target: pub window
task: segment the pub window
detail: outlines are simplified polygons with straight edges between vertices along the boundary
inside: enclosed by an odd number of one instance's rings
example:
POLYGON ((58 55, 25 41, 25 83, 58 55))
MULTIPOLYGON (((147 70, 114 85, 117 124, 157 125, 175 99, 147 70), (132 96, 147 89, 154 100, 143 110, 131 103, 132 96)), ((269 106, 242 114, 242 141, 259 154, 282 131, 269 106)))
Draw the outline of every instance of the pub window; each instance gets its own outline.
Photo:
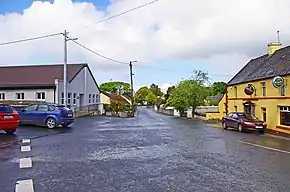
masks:
POLYGON ((24 98, 24 93, 16 93, 16 99, 19 100, 23 100, 24 98))
POLYGON ((266 82, 261 82, 262 90, 262 96, 266 96, 266 82))
POLYGON ((285 85, 283 85, 280 89, 280 96, 285 96, 285 85))
POLYGON ((266 109, 267 108, 262 108, 262 113, 263 121, 266 121, 267 120, 266 109))
POLYGON ((234 90, 235 97, 237 97, 237 93, 238 95, 237 91, 237 87, 235 85, 234 90))
POLYGON ((37 92, 36 95, 36 99, 39 100, 45 100, 45 92, 37 92))
POLYGON ((280 109, 280 125, 290 126, 290 107, 288 106, 281 106, 280 109))
POLYGON ((0 100, 5 100, 5 93, 0 93, 0 100))
POLYGON ((236 113, 238 111, 237 106, 234 106, 235 110, 236 113))

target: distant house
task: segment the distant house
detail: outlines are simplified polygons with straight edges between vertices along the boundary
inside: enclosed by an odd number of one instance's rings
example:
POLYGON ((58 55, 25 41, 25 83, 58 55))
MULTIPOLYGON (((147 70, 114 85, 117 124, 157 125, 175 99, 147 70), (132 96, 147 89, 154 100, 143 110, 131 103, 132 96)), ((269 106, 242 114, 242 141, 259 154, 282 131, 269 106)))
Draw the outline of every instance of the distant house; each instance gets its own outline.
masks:
MULTIPOLYGON (((43 101, 64 104, 63 81, 63 64, 56 64, 54 65, 39 65, 17 66, 8 66, 0 67, 0 101, 21 101, 25 102, 30 101, 43 101)), ((81 64, 68 64, 67 68, 68 72, 67 73, 68 81, 67 90, 68 94, 67 101, 68 105, 79 107, 95 104, 98 104, 100 100, 100 93, 98 85, 87 63, 81 64)))
POLYGON ((132 104, 131 103, 131 101, 127 98, 125 96, 113 93, 102 92, 100 95, 100 105, 99 109, 104 112, 110 107, 113 102, 116 103, 128 105, 132 104))
POLYGON ((207 96, 205 100, 206 104, 210 105, 210 104, 214 103, 214 104, 218 105, 218 103, 222 100, 223 96, 224 95, 216 95, 214 96, 207 96))

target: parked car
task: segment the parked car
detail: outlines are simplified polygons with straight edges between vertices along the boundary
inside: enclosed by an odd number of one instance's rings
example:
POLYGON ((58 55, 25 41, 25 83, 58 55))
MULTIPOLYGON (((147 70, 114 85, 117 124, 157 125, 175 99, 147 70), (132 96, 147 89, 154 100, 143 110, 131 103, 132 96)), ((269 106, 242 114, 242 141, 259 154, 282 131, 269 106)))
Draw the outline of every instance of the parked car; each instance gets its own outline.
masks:
POLYGON ((48 103, 41 103, 39 104, 32 104, 24 108, 21 108, 19 111, 20 124, 46 126, 51 129, 52 129, 60 125, 63 127, 67 127, 74 122, 74 120, 73 111, 65 106, 64 105, 60 105, 48 103))
POLYGON ((19 125, 19 115, 17 111, 11 106, 7 104, 0 104, 0 130, 4 130, 7 134, 14 134, 19 125))
POLYGON ((246 130, 253 131, 260 131, 258 132, 263 133, 266 131, 267 127, 267 126, 266 122, 263 121, 251 114, 240 112, 234 112, 230 113, 226 116, 222 118, 222 125, 224 129, 227 129, 228 127, 235 128, 241 132, 246 130))

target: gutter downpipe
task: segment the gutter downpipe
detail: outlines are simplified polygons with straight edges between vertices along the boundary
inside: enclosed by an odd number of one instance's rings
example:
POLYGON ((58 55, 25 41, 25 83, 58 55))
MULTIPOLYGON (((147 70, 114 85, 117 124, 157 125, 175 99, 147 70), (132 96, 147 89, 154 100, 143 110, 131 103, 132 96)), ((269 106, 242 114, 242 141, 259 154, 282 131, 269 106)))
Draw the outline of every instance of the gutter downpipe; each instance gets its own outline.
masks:
POLYGON ((226 85, 226 102, 225 107, 226 115, 228 115, 228 85, 226 85))

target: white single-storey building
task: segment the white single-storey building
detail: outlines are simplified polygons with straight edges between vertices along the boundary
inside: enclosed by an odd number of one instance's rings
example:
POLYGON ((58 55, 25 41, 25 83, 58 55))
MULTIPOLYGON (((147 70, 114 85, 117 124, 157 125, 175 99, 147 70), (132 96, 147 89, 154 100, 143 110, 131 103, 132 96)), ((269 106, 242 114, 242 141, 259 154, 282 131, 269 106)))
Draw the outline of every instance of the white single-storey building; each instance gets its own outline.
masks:
MULTIPOLYGON (((56 64, 54 65, 43 65, 9 66, 0 67, 0 103, 1 100, 43 101, 61 104, 64 104, 63 81, 63 64, 56 64)), ((67 104, 76 107, 81 107, 95 104, 99 104, 100 98, 100 90, 96 81, 87 63, 81 64, 68 64, 67 67, 67 91, 68 95, 67 100, 67 104)))

